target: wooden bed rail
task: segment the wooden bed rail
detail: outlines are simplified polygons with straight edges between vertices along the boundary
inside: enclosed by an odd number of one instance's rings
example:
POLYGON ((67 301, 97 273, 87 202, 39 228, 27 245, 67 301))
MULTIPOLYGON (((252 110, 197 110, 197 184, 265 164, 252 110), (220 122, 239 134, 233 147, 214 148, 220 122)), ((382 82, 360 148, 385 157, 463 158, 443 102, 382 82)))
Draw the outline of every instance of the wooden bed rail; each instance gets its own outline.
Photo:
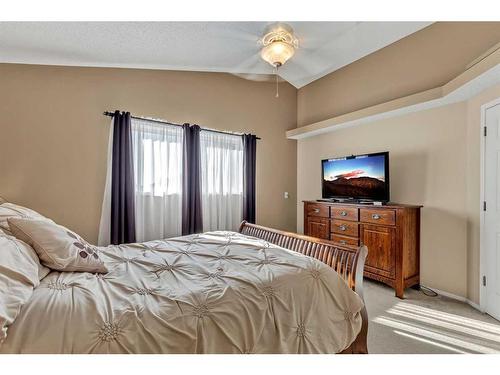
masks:
POLYGON ((363 273, 366 256, 368 251, 366 246, 362 246, 357 249, 337 246, 328 241, 323 241, 317 238, 311 237, 290 232, 287 232, 265 227, 243 221, 240 226, 239 232, 243 234, 261 239, 278 246, 286 248, 314 258, 319 260, 326 264, 335 270, 357 294, 363 298, 363 273))

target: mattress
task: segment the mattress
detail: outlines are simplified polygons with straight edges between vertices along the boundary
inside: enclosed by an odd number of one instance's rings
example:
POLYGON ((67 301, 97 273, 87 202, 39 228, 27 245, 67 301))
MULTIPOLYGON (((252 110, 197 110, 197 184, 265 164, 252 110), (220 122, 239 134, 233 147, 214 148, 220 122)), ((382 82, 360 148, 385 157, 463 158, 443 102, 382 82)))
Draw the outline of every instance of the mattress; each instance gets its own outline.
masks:
POLYGON ((334 270, 317 260, 271 244, 265 241, 233 232, 218 231, 157 241, 100 248, 101 256, 110 271, 106 275, 81 272, 51 272, 44 278, 9 329, 7 339, 0 348, 0 353, 336 353, 345 349, 353 342, 361 328, 362 300, 334 270))

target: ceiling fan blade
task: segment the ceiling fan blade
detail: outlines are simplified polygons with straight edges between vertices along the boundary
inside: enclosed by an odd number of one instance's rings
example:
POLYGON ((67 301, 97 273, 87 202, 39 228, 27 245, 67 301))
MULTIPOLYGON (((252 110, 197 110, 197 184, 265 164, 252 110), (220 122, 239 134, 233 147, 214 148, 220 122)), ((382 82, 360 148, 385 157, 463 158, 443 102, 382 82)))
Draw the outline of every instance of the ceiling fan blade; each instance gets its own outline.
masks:
POLYGON ((206 30, 210 33, 210 36, 230 42, 232 41, 240 43, 250 43, 258 46, 264 29, 267 24, 266 22, 216 22, 210 23, 210 27, 206 30))
POLYGON ((265 62, 261 60, 259 55, 254 53, 252 53, 252 54, 231 69, 231 73, 252 72, 256 70, 262 71, 263 72, 265 68, 265 62))
MULTIPOLYGON (((276 78, 273 69, 269 64, 262 60, 259 54, 255 54, 250 57, 234 68, 230 74, 234 75, 241 78, 253 81, 264 82, 275 82, 276 78)), ((286 81, 278 74, 278 81, 281 82, 286 81)))

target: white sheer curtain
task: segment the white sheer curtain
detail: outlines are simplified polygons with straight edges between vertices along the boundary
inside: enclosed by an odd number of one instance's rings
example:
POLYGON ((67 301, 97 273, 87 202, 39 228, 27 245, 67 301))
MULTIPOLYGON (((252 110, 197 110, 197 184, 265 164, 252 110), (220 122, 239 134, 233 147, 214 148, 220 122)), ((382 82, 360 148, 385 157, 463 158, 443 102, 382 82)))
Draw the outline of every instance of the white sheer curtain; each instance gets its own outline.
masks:
POLYGON ((211 132, 202 130, 200 136, 201 170, 202 192, 202 207, 203 231, 218 230, 237 230, 242 220, 243 192, 243 142, 241 136, 211 132))
POLYGON ((181 235, 182 173, 182 154, 183 132, 181 127, 162 124, 140 119, 132 119, 132 132, 136 198, 135 204, 136 210, 136 238, 138 242, 164 238, 181 235))
POLYGON ((105 188, 102 205, 100 223, 98 237, 98 246, 108 246, 110 243, 111 213, 111 199, 112 157, 113 135, 113 117, 111 121, 108 139, 107 167, 105 186, 105 188))

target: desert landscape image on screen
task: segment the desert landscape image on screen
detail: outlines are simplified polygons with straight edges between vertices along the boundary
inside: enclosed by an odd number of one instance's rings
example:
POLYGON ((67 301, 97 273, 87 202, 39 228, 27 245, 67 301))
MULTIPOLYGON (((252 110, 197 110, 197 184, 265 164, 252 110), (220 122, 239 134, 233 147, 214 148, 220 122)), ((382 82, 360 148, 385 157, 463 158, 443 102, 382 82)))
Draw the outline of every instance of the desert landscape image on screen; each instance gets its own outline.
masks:
POLYGON ((385 155, 375 155, 367 157, 360 157, 345 159, 332 159, 323 161, 323 197, 347 197, 377 199, 383 199, 385 195, 385 155))

